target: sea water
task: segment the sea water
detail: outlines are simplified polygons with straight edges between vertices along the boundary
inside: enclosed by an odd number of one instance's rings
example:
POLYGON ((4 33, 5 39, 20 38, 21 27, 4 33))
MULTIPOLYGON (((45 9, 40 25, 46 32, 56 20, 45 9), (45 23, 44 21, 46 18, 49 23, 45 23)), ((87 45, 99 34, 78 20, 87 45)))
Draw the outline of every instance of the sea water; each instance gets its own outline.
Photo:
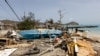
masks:
POLYGON ((100 37, 100 25, 97 26, 99 27, 91 28, 81 28, 82 30, 86 30, 88 33, 89 34, 92 36, 96 36, 100 37))
POLYGON ((92 33, 100 35, 100 26, 99 26, 95 28, 91 28, 89 29, 91 33, 92 33))

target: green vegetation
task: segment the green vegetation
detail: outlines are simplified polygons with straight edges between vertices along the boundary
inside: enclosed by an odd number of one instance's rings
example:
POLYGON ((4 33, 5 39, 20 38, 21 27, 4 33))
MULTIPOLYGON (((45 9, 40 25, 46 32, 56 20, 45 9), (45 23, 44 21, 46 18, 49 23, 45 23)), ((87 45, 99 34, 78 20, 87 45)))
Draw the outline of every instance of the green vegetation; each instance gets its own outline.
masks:
POLYGON ((18 29, 22 30, 33 29, 35 25, 34 13, 33 15, 33 13, 29 13, 29 16, 23 16, 22 21, 18 23, 18 29))

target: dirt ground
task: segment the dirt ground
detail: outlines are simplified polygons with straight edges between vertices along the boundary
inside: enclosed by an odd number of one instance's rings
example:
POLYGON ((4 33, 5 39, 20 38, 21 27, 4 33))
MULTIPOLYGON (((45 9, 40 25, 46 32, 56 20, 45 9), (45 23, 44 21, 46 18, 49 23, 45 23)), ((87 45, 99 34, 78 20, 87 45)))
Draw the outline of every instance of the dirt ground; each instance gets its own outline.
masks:
MULTIPOLYGON (((50 40, 48 39, 36 39, 32 41, 34 42, 33 47, 32 46, 30 47, 22 47, 18 48, 15 52, 10 55, 11 56, 38 56, 39 52, 38 54, 30 54, 26 55, 26 53, 30 53, 29 52, 34 46, 34 45, 38 47, 40 49, 40 53, 51 47, 52 44, 48 42, 50 40)), ((61 56, 65 56, 65 51, 60 48, 56 48, 52 51, 50 51, 41 55, 42 56, 57 56, 57 55, 61 56)))

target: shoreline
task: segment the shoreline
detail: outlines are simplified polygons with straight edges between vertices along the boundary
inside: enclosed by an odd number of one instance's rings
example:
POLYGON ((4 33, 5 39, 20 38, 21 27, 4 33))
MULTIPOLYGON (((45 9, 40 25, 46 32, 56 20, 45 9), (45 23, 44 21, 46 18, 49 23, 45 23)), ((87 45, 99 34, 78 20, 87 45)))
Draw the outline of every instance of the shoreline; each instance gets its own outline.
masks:
POLYGON ((93 36, 100 37, 100 32, 95 32, 97 31, 93 32, 95 31, 91 32, 88 32, 87 35, 93 36))
POLYGON ((93 41, 95 41, 100 42, 100 35, 97 33, 88 32, 86 38, 88 38, 92 40, 93 41))

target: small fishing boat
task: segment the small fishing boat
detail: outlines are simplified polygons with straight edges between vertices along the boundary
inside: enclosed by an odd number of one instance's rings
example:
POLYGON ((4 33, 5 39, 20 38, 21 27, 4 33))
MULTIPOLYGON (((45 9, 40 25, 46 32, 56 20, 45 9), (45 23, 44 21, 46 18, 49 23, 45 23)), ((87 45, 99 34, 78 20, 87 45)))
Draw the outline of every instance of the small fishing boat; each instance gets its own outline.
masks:
POLYGON ((21 30, 19 33, 23 38, 28 39, 35 39, 39 38, 39 31, 34 29, 35 30, 21 30))
POLYGON ((39 32, 40 37, 46 37, 44 38, 49 37, 49 29, 37 29, 40 33, 39 32))
POLYGON ((61 30, 57 30, 53 29, 48 31, 50 32, 49 33, 51 37, 54 37, 59 35, 63 32, 61 30))
POLYGON ((63 32, 62 31, 53 29, 33 29, 31 30, 22 30, 18 33, 24 38, 29 39, 37 39, 42 37, 46 38, 51 37, 53 37, 53 35, 59 35, 63 32))

